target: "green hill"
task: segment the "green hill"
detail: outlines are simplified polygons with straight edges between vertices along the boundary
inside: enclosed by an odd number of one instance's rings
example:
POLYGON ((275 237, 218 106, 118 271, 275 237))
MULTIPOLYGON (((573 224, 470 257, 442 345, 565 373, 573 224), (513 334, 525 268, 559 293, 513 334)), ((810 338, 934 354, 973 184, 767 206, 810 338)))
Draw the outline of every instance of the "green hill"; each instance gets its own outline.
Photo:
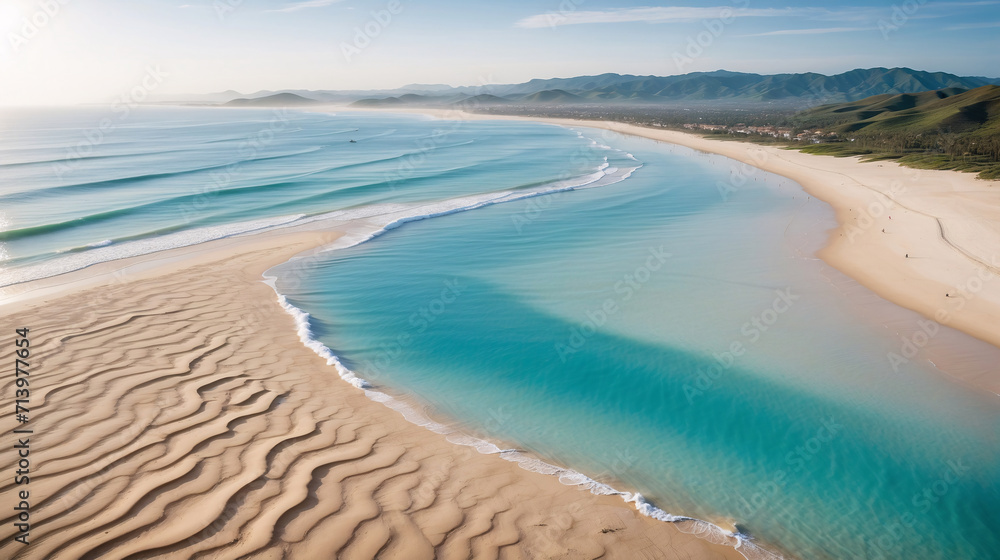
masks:
POLYGON ((796 120, 801 126, 831 128, 840 133, 908 132, 918 134, 941 133, 981 133, 1000 132, 1000 86, 990 85, 970 90, 949 88, 912 94, 890 95, 879 95, 855 102, 822 106, 796 115, 796 120))
POLYGON ((805 152, 833 155, 863 155, 870 159, 894 159, 914 167, 941 169, 954 169, 980 173, 981 178, 1000 179, 1000 86, 989 85, 972 89, 948 88, 911 94, 880 95, 853 102, 820 106, 797 114, 792 119, 796 127, 804 129, 818 128, 838 132, 842 141, 802 147, 805 152))

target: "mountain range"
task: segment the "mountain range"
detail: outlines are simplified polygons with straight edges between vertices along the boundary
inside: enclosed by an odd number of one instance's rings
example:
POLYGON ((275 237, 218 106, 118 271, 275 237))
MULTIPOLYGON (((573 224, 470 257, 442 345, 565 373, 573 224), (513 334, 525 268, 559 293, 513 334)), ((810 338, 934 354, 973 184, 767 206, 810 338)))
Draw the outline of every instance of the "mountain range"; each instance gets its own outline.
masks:
POLYGON ((187 97, 184 102, 227 103, 240 99, 236 104, 253 105, 280 105, 292 98, 283 94, 292 94, 296 103, 327 103, 350 104, 367 107, 414 105, 432 106, 521 104, 528 105, 585 104, 691 104, 720 101, 743 104, 760 104, 786 106, 805 106, 854 101, 877 95, 896 95, 951 88, 972 89, 986 85, 1000 85, 999 78, 964 77, 942 72, 929 72, 903 68, 872 68, 854 70, 831 76, 815 73, 804 73, 767 75, 726 71, 698 72, 672 76, 640 76, 609 73, 593 76, 531 80, 523 83, 456 87, 440 84, 413 84, 392 90, 298 90, 260 91, 246 96, 234 91, 187 97))

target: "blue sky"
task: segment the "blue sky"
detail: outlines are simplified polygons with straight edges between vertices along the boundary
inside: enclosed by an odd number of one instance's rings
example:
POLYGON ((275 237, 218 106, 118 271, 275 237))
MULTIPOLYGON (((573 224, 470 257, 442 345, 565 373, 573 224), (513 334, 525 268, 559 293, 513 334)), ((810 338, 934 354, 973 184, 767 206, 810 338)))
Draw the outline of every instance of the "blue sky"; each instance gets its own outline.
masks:
POLYGON ((665 75, 719 69, 765 73, 812 71, 831 74, 861 67, 901 66, 966 75, 1000 75, 1000 0, 967 1, 901 0, 838 2, 751 0, 684 0, 675 2, 592 0, 494 1, 414 0, 3 0, 0 9, 0 103, 49 103, 104 100, 132 90, 152 71, 164 78, 155 85, 155 95, 235 89, 242 92, 281 88, 336 89, 390 88, 413 82, 464 85, 519 82, 534 78, 610 72, 665 75))

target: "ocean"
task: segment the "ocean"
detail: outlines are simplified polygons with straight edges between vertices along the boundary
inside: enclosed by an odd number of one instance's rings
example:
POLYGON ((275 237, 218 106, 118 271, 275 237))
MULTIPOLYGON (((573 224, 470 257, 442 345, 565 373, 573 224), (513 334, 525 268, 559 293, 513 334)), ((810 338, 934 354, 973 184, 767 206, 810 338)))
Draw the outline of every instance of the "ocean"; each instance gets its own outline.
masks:
MULTIPOLYGON (((147 107, 123 120, 97 109, 5 113, 0 138, 0 285, 44 277, 115 258, 287 226, 377 215, 370 232, 344 241, 341 247, 276 267, 268 275, 312 347, 330 358, 344 376, 394 407, 419 409, 463 428, 448 437, 599 492, 621 491, 649 516, 687 516, 722 525, 735 523, 751 556, 767 555, 753 546, 801 558, 997 558, 1000 542, 994 526, 1000 517, 1000 413, 996 397, 953 383, 921 353, 899 362, 900 337, 869 313, 857 287, 814 256, 834 224, 832 210, 790 181, 718 156, 592 129, 506 121, 448 121, 408 115, 147 107)), ((410 409, 411 418, 433 429, 445 429, 410 409)), ((920 316, 902 310, 898 320, 919 325, 920 316)))

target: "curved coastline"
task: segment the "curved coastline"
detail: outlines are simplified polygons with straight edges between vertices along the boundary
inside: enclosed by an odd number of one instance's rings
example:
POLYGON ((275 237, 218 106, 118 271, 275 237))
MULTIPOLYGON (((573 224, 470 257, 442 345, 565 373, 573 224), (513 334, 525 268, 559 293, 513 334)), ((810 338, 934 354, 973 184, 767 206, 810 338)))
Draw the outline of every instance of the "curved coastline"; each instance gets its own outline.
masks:
MULTIPOLYGON (((546 462, 520 449, 501 447, 495 443, 466 433, 461 429, 433 420, 402 398, 395 397, 377 387, 345 366, 333 351, 313 336, 309 313, 291 304, 277 286, 281 268, 305 257, 296 256, 285 262, 268 269, 263 275, 265 283, 274 291, 279 306, 293 318, 300 342, 333 367, 341 379, 364 393, 367 398, 400 414, 406 421, 435 433, 444 435, 449 442, 457 445, 471 447, 481 454, 498 456, 528 471, 556 477, 561 484, 581 488, 597 496, 618 496, 627 504, 632 504, 639 514, 657 521, 674 524, 683 532, 693 534, 713 544, 731 546, 747 560, 779 560, 785 557, 760 546, 749 536, 694 517, 672 514, 649 503, 640 492, 623 491, 594 479, 578 471, 546 462)), ((432 218, 457 212, 472 210, 488 205, 589 187, 590 183, 579 186, 573 186, 533 193, 517 197, 496 199, 473 205, 429 214, 402 218, 364 236, 319 248, 319 253, 349 248, 369 241, 407 222, 432 218)), ((635 169, 627 171, 623 181, 635 169)))
MULTIPOLYGON (((603 130, 610 134, 625 134, 719 155, 795 181, 806 193, 832 206, 838 226, 829 233, 827 244, 816 256, 888 302, 916 312, 932 323, 910 325, 895 332, 901 341, 897 359, 909 359, 909 349, 917 347, 928 330, 939 332, 934 327, 949 327, 1000 349, 1000 238, 1000 181, 984 181, 967 172, 911 169, 892 162, 863 162, 859 157, 822 156, 735 140, 711 139, 685 132, 647 127, 611 121, 476 114, 459 110, 395 109, 361 109, 357 111, 408 112, 445 120, 518 120, 603 130)), ((1000 377, 955 364, 941 372, 962 384, 1000 396, 1000 377)), ((946 356, 939 357, 945 362, 955 362, 946 356)))
POLYGON ((266 283, 274 289, 280 306, 294 319, 299 340, 336 370, 340 378, 363 392, 365 397, 398 413, 408 422, 443 436, 451 443, 472 448, 482 455, 496 455, 505 460, 516 464, 526 471, 553 476, 563 485, 581 488, 596 496, 619 496, 627 504, 634 504, 635 510, 642 515, 657 521, 674 524, 682 532, 692 534, 713 544, 731 546, 747 560, 781 560, 785 557, 757 545, 752 538, 737 531, 731 531, 710 522, 692 517, 671 514, 651 504, 638 492, 623 491, 593 479, 583 473, 546 462, 516 448, 501 448, 497 444, 466 433, 460 429, 433 420, 404 400, 390 395, 359 376, 344 365, 332 350, 313 337, 309 321, 310 315, 288 302, 287 298, 278 291, 274 283, 275 278, 266 276, 266 283))
MULTIPOLYGON (((478 201, 464 208, 444 209, 438 208, 436 213, 420 216, 410 215, 397 217, 385 224, 386 213, 353 212, 320 221, 316 220, 308 224, 299 223, 294 226, 266 230, 239 237, 228 237, 216 239, 193 245, 171 248, 151 253, 100 262, 71 272, 15 285, 4 290, 6 298, 2 303, 5 310, 23 317, 33 318, 54 317, 57 323, 49 326, 40 320, 34 322, 44 330, 65 331, 67 326, 73 335, 69 338, 87 338, 106 332, 115 336, 135 336, 135 332, 118 329, 108 330, 107 323, 120 323, 119 317, 134 317, 125 321, 133 324, 136 317, 155 317, 151 315, 144 315, 134 307, 137 298, 163 290, 157 286, 186 286, 185 278, 197 279, 198 283, 208 286, 212 283, 225 289, 225 286, 212 277, 223 277, 236 271, 243 270, 240 274, 261 277, 267 268, 286 263, 295 256, 329 247, 341 239, 352 244, 369 239, 379 231, 386 231, 408 221, 478 207, 484 204, 492 204, 529 196, 538 196, 545 192, 533 193, 521 193, 516 197, 495 197, 491 200, 478 201), (119 305, 118 298, 104 293, 109 290, 116 294, 126 293, 131 294, 119 305), (78 314, 89 322, 80 322, 66 319, 68 313, 78 314), (82 295, 91 304, 80 306, 78 298, 82 295), (201 275, 198 271, 213 270, 213 275, 201 275), (371 228, 376 225, 381 227, 373 233, 371 228), (381 218, 381 224, 371 218, 381 218), (233 262, 236 267, 225 264, 233 262), (58 324, 66 327, 56 329, 58 324)), ((611 547, 610 550, 629 550, 636 554, 640 547, 648 546, 651 538, 659 546, 669 543, 663 550, 686 551, 694 557, 731 558, 730 554, 719 548, 732 551, 733 556, 748 557, 744 552, 749 552, 757 547, 740 536, 725 537, 726 530, 714 531, 714 525, 701 524, 694 520, 677 520, 669 526, 677 527, 677 533, 659 531, 649 532, 652 528, 625 517, 623 513, 612 514, 618 509, 610 506, 605 500, 612 497, 613 492, 586 493, 602 500, 594 501, 575 496, 575 491, 549 489, 548 483, 530 482, 532 478, 540 473, 540 469, 532 469, 535 475, 504 475, 513 477, 512 489, 517 488, 516 493, 539 492, 539 496, 559 496, 557 505, 553 504, 554 509, 550 513, 548 504, 537 510, 545 519, 552 514, 561 515, 560 522, 565 522, 567 512, 559 513, 568 502, 570 519, 576 518, 572 531, 567 530, 566 535, 580 535, 577 525, 581 528, 606 527, 598 531, 598 538, 588 536, 585 546, 589 548, 598 547, 611 547), (681 533, 705 533, 709 535, 687 537, 681 533), (710 538, 713 534, 724 536, 713 540, 723 540, 724 544, 715 542, 710 538), (742 545, 742 552, 736 549, 736 545, 742 545)), ((84 528, 91 522, 107 523, 110 518, 100 521, 87 515, 81 516, 75 510, 70 514, 62 513, 63 525, 69 529, 59 536, 41 536, 44 544, 33 549, 44 555, 51 542, 65 541, 72 534, 78 532, 77 526, 84 528)), ((125 539, 124 535, 116 535, 117 531, 111 533, 97 534, 75 542, 72 546, 76 548, 95 546, 107 549, 112 546, 126 546, 132 548, 143 545, 125 539)), ((251 321, 255 319, 271 323, 277 320, 268 320, 273 304, 262 302, 256 305, 245 301, 241 306, 246 310, 235 316, 236 321, 245 324, 247 316, 240 317, 245 312, 249 312, 251 321)), ((516 471, 524 471, 520 468, 527 460, 524 455, 497 449, 506 460, 499 463, 510 465, 516 471)), ((402 412, 398 407, 399 401, 377 403, 380 396, 370 393, 376 400, 362 399, 370 403, 372 407, 384 410, 388 407, 388 413, 395 416, 395 412, 402 412)), ((559 473, 564 484, 570 477, 574 479, 574 489, 590 480, 570 471, 553 469, 559 473)), ((171 353, 177 350, 169 343, 157 343, 156 351, 164 351, 163 368, 169 362, 171 353)), ((208 509, 182 522, 185 527, 197 527, 204 515, 213 515, 208 509)), ((636 495, 621 496, 633 501, 638 509, 644 513, 652 512, 651 507, 636 495)), ((134 442, 140 442, 148 437, 159 438, 158 431, 138 426, 139 436, 134 442)), ((487 480, 510 471, 498 466, 489 466, 483 473, 487 480)), ((184 310, 183 303, 188 296, 181 291, 169 296, 171 308, 180 304, 184 310)), ((55 504, 64 508, 74 500, 86 498, 85 494, 75 492, 55 504)), ((508 539, 501 527, 496 531, 490 530, 490 537, 482 536, 485 543, 497 539, 503 540, 508 539), (493 532, 500 533, 493 537, 493 532)), ((526 539, 538 539, 538 530, 531 527, 545 527, 544 523, 522 528, 528 531, 521 536, 526 539)), ((486 463, 493 465, 494 460, 484 457, 482 461, 474 460, 466 470, 481 469, 486 463)), ((366 421, 376 423, 372 429, 386 429, 377 425, 385 414, 370 412, 366 421)), ((271 400, 270 408, 287 406, 288 398, 283 395, 271 400)), ((564 190, 597 186, 597 182, 592 181, 585 184, 562 185, 564 190)), ((128 449, 132 442, 106 435, 114 445, 124 444, 123 450, 128 449)), ((84 370, 78 371, 74 369, 72 374, 76 384, 90 374, 84 370)), ((549 531, 540 537, 547 540, 549 546, 562 539, 553 537, 549 531)), ((218 522, 207 518, 208 526, 198 535, 206 535, 218 522)), ((156 315, 158 321, 173 325, 176 320, 172 317, 156 315)), ((483 514, 479 513, 468 519, 470 527, 480 522, 483 514)), ((152 381, 141 381, 146 378, 132 374, 128 377, 142 382, 139 386, 149 386, 152 381)), ((249 392, 252 388, 240 389, 241 394, 252 397, 245 403, 253 403, 256 398, 249 392)), ((214 339, 208 349, 209 353, 226 346, 229 342, 220 346, 214 339)), ((89 392, 83 396, 92 395, 86 406, 92 406, 95 399, 101 398, 101 393, 93 394, 89 392)), ((448 451, 444 457, 450 462, 462 454, 448 451)), ((313 370, 318 377, 329 376, 325 368, 317 368, 313 370)), ((203 386, 216 388, 223 379, 230 380, 235 378, 225 377, 217 381, 213 381, 203 386)), ((79 476, 72 470, 55 475, 59 478, 67 476, 79 476)), ((448 445, 459 443, 459 435, 451 434, 448 445)), ((641 519, 639 512, 623 503, 620 507, 624 511, 633 511, 641 519)), ((629 170, 608 170, 605 176, 615 173, 628 174, 629 170)), ((77 407, 80 403, 72 402, 63 402, 60 407, 77 407)), ((131 480, 143 484, 141 475, 137 471, 131 480)), ((192 364, 198 363, 212 366, 216 360, 200 361, 196 360, 192 364)), ((296 352, 288 344, 282 344, 283 352, 296 352)), ((45 461, 47 449, 40 449, 39 460, 45 461)), ((196 435, 186 436, 187 441, 198 442, 196 435)), ((431 480, 440 483, 440 476, 431 473, 431 480)), ((281 483, 294 487, 300 480, 281 483)), ((213 321, 197 319, 202 324, 211 325, 213 321)), ((537 513, 530 513, 524 520, 538 517, 537 513)), ((400 433, 399 438, 407 438, 414 434, 400 433)), ((487 512, 493 498, 484 502, 487 512)), ((123 410, 129 411, 132 407, 130 402, 129 406, 121 405, 123 410)), ((647 517, 651 523, 659 524, 654 517, 647 517)), ((342 389, 336 388, 336 381, 331 389, 343 393, 342 389)), ((471 449, 477 446, 468 447, 471 440, 465 440, 465 447, 471 449)), ((147 375, 160 375, 159 371, 150 371, 147 375)), ((96 492, 103 495, 103 487, 98 486, 96 492)), ((130 437, 135 436, 136 430, 126 432, 130 437)), ((266 330, 261 328, 259 336, 266 336, 266 330)), ((106 467, 95 474, 101 478, 106 467)), ((45 344, 46 340, 38 334, 40 343, 45 344)), ((287 441, 295 441, 302 438, 304 434, 287 441)), ((297 340, 294 346, 302 348, 301 342, 297 340)), ((239 415, 244 413, 237 412, 236 421, 241 422, 239 415)), ((88 416, 81 413, 79 417, 82 421, 88 416)), ((308 352, 312 359, 316 360, 314 352, 308 352)), ((213 405, 208 410, 213 413, 217 407, 213 405)), ((285 311, 275 311, 288 318, 285 311)), ((84 480, 93 474, 83 473, 84 480)), ((581 541, 574 541, 573 545, 583 545, 581 541)), ((202 295, 196 301, 206 301, 202 295)), ((486 485, 488 493, 492 482, 486 485)), ((112 408, 118 412, 119 404, 112 408)), ((99 427, 104 424, 87 424, 99 427)), ((483 449, 477 440, 478 450, 483 449)), ((337 454, 337 450, 332 448, 331 453, 337 454)), ((224 304, 232 308, 232 302, 224 304)), ((185 542, 194 542, 192 537, 185 542)), ((554 485, 558 487, 566 487, 562 484, 554 485)), ((299 386, 293 383, 289 388, 299 386)), ((254 381, 259 389, 259 381, 254 381)), ((338 435, 342 428, 337 428, 338 435)), ((170 517, 163 517, 164 522, 170 517)), ((216 371, 215 376, 222 375, 216 371)), ((354 397, 344 396, 350 400, 354 397)), ((319 430, 318 425, 313 434, 319 430)), ((427 434, 434 433, 428 429, 427 434)), ((546 480, 550 477, 542 475, 546 480)), ((518 513, 520 517, 526 514, 518 513)), ((262 283, 255 281, 258 286, 262 283)), ((173 294, 168 291, 164 294, 173 294)))
MULTIPOLYGON (((699 529, 694 532, 716 544, 724 544, 727 539, 736 539, 735 548, 747 559, 782 557, 758 546, 748 537, 735 530, 731 531, 704 520, 671 514, 646 502, 640 493, 621 491, 593 479, 582 473, 548 463, 516 449, 506 449, 493 442, 469 435, 456 428, 432 420, 406 401, 407 395, 397 398, 377 389, 371 383, 344 366, 334 352, 312 336, 308 313, 292 305, 276 286, 274 278, 268 270, 267 282, 275 292, 280 306, 295 319, 301 342, 333 366, 343 380, 362 390, 369 399, 380 403, 397 412, 410 422, 434 432, 449 436, 448 440, 459 445, 470 446, 484 454, 495 454, 528 470, 556 476, 562 484, 582 487, 596 495, 618 495, 627 503, 633 503, 637 511, 643 515, 668 523, 691 522, 699 529)), ((601 128, 679 145, 725 157, 791 179, 805 191, 834 207, 839 227, 830 233, 829 242, 818 255, 839 270, 857 280, 866 288, 872 289, 859 278, 824 255, 834 244, 840 232, 849 227, 842 218, 842 209, 817 195, 814 189, 807 188, 788 172, 782 172, 767 164, 769 155, 762 157, 749 149, 744 157, 736 157, 725 150, 704 149, 698 142, 675 142, 651 135, 639 134, 632 129, 620 130, 621 123, 605 123, 601 128)), ((562 126, 595 128, 594 123, 586 121, 567 121, 560 119, 525 119, 562 126)), ((408 220, 400 220, 398 224, 393 224, 350 246, 367 241, 408 220)), ((414 219, 434 217, 442 214, 435 214, 414 219)), ((433 116, 442 116, 436 112, 429 112, 433 116)), ((480 115, 469 115, 476 119, 480 115)), ((738 142, 742 148, 748 146, 738 142)), ((531 195, 549 194, 545 192, 531 195)))
MULTIPOLYGON (((365 387, 365 382, 355 376, 353 380, 344 374, 345 371, 354 375, 343 367, 329 349, 312 339, 308 330, 308 320, 296 315, 305 313, 290 305, 282 296, 277 294, 278 301, 285 312, 292 316, 295 322, 300 341, 316 353, 325 359, 329 365, 335 365, 343 378, 355 386, 366 390, 366 396, 372 400, 380 403, 400 413, 411 422, 418 425, 425 420, 432 424, 423 426, 438 433, 442 433, 433 428, 440 426, 447 430, 452 430, 441 424, 435 423, 425 417, 422 419, 413 415, 418 414, 416 410, 408 409, 405 402, 388 397, 385 393, 374 391, 369 387, 365 387), (324 348, 329 355, 324 355, 324 348), (336 362, 331 364, 330 360, 336 362)), ((570 471, 542 463, 535 472, 544 472, 550 468, 554 471, 546 474, 557 474, 561 483, 577 486, 581 486, 598 495, 620 495, 625 502, 634 503, 637 510, 644 515, 663 521, 673 522, 676 526, 680 521, 682 525, 689 521, 699 522, 690 518, 672 516, 646 503, 639 494, 632 494, 615 490, 574 471, 570 471)), ((843 209, 833 205, 837 210, 837 217, 840 224, 840 229, 835 231, 831 234, 831 243, 821 255, 824 259, 828 259, 827 252, 839 250, 848 252, 846 257, 839 253, 827 261, 833 264, 832 260, 838 257, 843 258, 849 258, 851 246, 841 247, 845 243, 841 240, 838 247, 837 232, 846 232, 847 225, 852 220, 857 221, 860 217, 852 215, 850 210, 844 215, 843 209)), ((516 463, 523 468, 523 460, 527 457, 514 450, 505 450, 483 440, 473 438, 469 440, 453 441, 462 445, 471 446, 481 453, 485 451, 494 454, 499 454, 501 458, 516 463)), ((476 208, 483 204, 489 204, 514 200, 514 198, 506 199, 502 198, 486 201, 468 207, 448 210, 438 213, 421 216, 410 216, 392 221, 374 234, 365 236, 358 242, 363 242, 382 232, 414 219, 421 219, 458 211, 476 208)), ((127 259, 123 262, 117 263, 107 263, 105 269, 128 266, 132 263, 139 261, 155 262, 165 256, 164 253, 184 255, 199 252, 192 246, 160 252, 127 259)), ((736 548, 745 558, 759 558, 767 556, 747 556, 747 552, 753 552, 756 546, 742 535, 718 527, 701 521, 719 530, 721 535, 733 538, 738 541, 736 548)), ((300 221, 292 224, 282 224, 278 230, 268 228, 267 232, 255 232, 248 237, 227 239, 226 243, 238 244, 245 242, 250 245, 250 239, 266 236, 270 233, 281 234, 281 230, 290 231, 296 226, 303 225, 300 221)), ((700 146, 689 146, 681 142, 671 142, 701 150, 708 151, 747 163, 754 161, 751 155, 744 156, 751 161, 745 161, 741 158, 735 158, 731 155, 708 149, 704 149, 700 146)), ((760 168, 788 177, 802 185, 807 191, 813 193, 802 182, 780 171, 759 164, 760 168)), ((575 121, 570 126, 580 126, 592 128, 596 128, 599 123, 593 123, 585 121, 575 121)), ((992 291, 982 296, 992 304, 993 300, 992 291)), ((524 196, 537 196, 556 191, 546 191, 544 192, 531 193, 524 196)), ((218 245, 218 240, 215 242, 203 243, 199 245, 213 244, 213 246, 218 245)), ((322 246, 329 246, 329 240, 324 240, 322 246)), ((624 131, 614 129, 612 125, 606 128, 619 132, 624 131)), ((957 320, 953 326, 962 329, 957 320)), ((581 186, 574 186, 564 190, 571 190, 581 186)), ((853 277, 855 276, 846 270, 840 269, 853 277)), ((799 154, 805 157, 813 158, 818 157, 799 154)), ((819 189, 813 194, 819 197, 819 189)), ((530 461, 539 461, 536 459, 526 458, 530 461)), ((761 551, 761 554, 770 554, 765 551, 761 551)), ((710 139, 703 141, 713 143, 710 139)), ((631 131, 627 131, 628 134, 635 134, 631 131)), ((568 123, 552 123, 566 125, 568 123)), ((875 229, 874 225, 867 229, 875 229)), ((303 246, 304 251, 310 250, 303 246)), ((325 217, 335 220, 338 218, 325 217)), ((275 288, 272 280, 271 287, 275 288)), ((746 144, 739 144, 745 148, 746 144)), ((291 261, 285 259, 285 263, 291 261)), ((104 274, 98 271, 94 273, 104 274)), ((684 531, 688 532, 698 532, 696 531, 684 531)), ((943 231, 944 226, 940 225, 943 231)), ((652 138, 658 140, 662 138, 652 138)), ((298 254, 302 254, 301 250, 298 254)))

